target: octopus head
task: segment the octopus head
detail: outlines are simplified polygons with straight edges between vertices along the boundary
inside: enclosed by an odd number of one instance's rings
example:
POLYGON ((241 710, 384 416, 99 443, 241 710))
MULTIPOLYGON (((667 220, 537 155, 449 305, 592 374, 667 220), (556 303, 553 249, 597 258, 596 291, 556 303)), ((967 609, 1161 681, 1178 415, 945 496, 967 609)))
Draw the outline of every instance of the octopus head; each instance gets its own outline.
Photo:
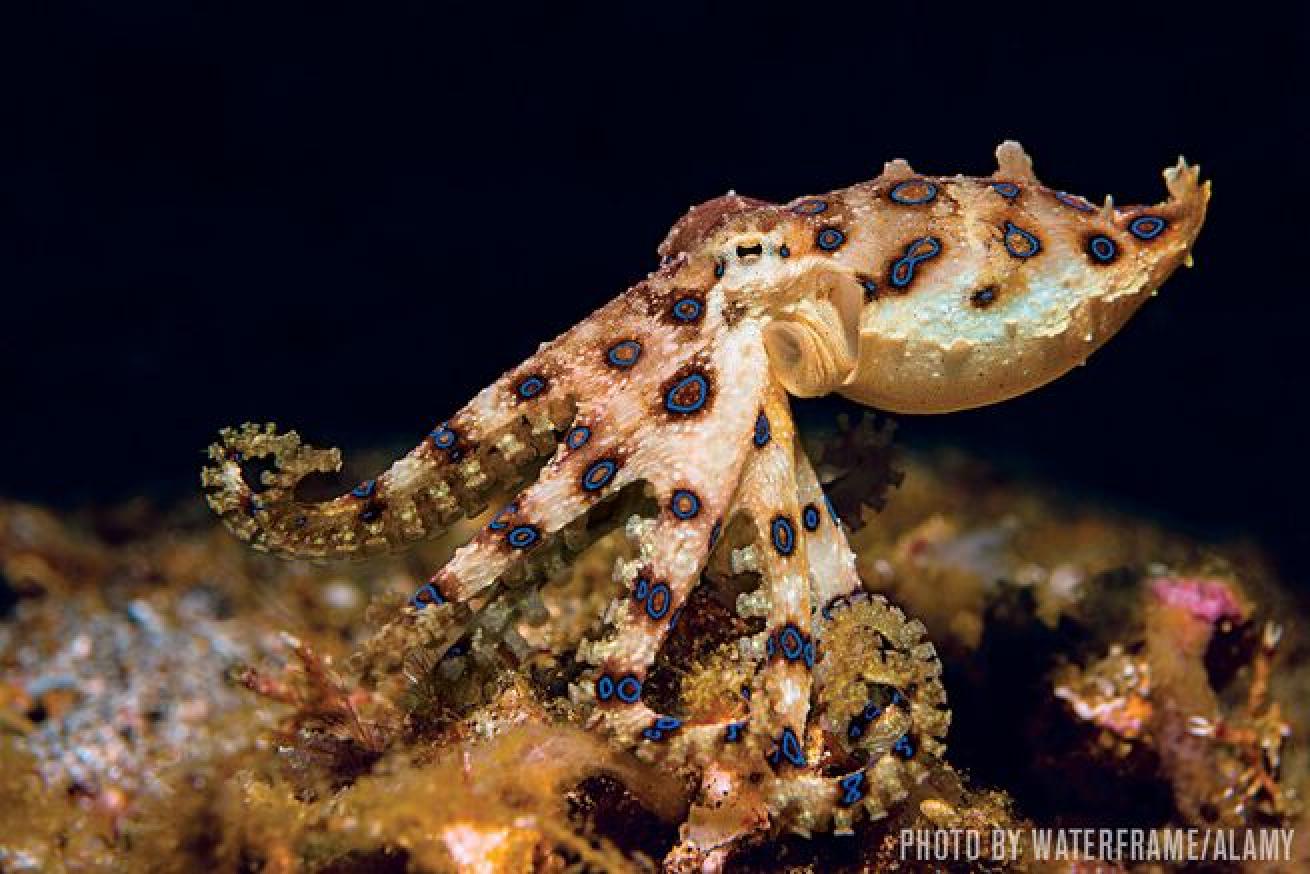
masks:
POLYGON ((1116 210, 1109 200, 1099 209, 1078 198, 1039 186, 1023 149, 1011 141, 998 148, 999 169, 991 179, 953 188, 959 212, 936 219, 929 229, 897 251, 877 293, 860 315, 858 365, 835 391, 860 402, 895 412, 941 413, 995 403, 1033 390, 1071 370, 1114 335, 1180 263, 1190 264, 1190 250, 1203 221, 1210 185, 1199 181, 1199 169, 1180 162, 1163 173, 1171 196, 1162 204, 1116 210))

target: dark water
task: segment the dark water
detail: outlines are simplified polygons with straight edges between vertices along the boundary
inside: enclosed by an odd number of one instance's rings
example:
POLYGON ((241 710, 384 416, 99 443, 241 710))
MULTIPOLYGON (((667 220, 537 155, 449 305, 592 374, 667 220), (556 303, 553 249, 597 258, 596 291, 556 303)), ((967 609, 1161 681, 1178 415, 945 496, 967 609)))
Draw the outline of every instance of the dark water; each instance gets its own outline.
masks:
POLYGON ((1305 263, 1306 21, 1237 7, 1225 13, 1079 4, 1043 20, 1028 6, 979 5, 969 16, 913 4, 706 5, 521 9, 492 5, 411 4, 353 9, 83 3, 7 12, 0 153, 0 289, 4 290, 0 493, 68 505, 145 493, 178 497, 193 488, 200 450, 220 425, 271 417, 323 442, 365 447, 421 433, 502 371, 654 267, 654 246, 685 207, 729 189, 776 200, 872 177, 889 157, 903 156, 927 173, 988 173, 1000 139, 1021 138, 1045 182, 1098 199, 1112 191, 1121 203, 1160 198, 1159 170, 1183 152, 1216 181, 1211 217, 1197 248, 1197 269, 1180 274, 1091 364, 1046 390, 995 409, 902 423, 901 440, 915 444, 959 443, 1073 490, 1092 490, 1206 532, 1247 531, 1275 549, 1290 569, 1304 568, 1306 318, 1310 313, 1305 263))

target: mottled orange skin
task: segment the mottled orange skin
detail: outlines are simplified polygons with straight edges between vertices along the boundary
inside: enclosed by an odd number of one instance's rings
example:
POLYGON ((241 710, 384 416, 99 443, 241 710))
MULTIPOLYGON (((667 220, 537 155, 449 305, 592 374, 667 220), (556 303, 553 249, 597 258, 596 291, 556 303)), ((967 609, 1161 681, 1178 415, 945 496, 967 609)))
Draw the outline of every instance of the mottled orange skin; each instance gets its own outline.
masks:
POLYGON ((1005 143, 992 178, 920 177, 898 160, 873 181, 779 206, 728 194, 689 211, 660 247, 661 267, 495 382, 386 472, 337 500, 313 504, 295 500, 293 487, 307 472, 339 468, 338 453, 301 447, 297 436, 254 426, 225 431, 202 478, 227 525, 257 548, 290 557, 358 557, 431 535, 496 500, 494 519, 416 593, 407 617, 447 645, 469 616, 469 605, 596 504, 642 482, 661 508, 653 518, 626 520, 639 559, 617 571, 627 590, 606 613, 610 633, 578 651, 595 669, 574 696, 593 707, 592 723, 645 757, 701 770, 705 805, 688 826, 680 858, 721 859, 738 838, 767 824, 847 830, 858 809, 877 817, 928 773, 925 762, 941 754, 946 721, 935 656, 918 623, 865 597, 839 520, 828 512, 813 469, 796 439, 787 397, 837 393, 890 410, 941 412, 1000 401, 1040 385, 1087 359, 1188 254, 1203 219, 1209 189, 1185 163, 1166 173, 1171 199, 1153 208, 1097 208, 1039 185, 1019 145, 1005 143), (763 617, 766 631, 740 642, 742 656, 755 664, 747 720, 692 724, 652 711, 640 687, 719 537, 740 516, 754 534, 732 554, 738 569, 760 574, 760 590, 737 605, 743 616, 763 617), (872 617, 887 648, 880 673, 854 673, 824 648, 825 637, 853 606, 872 617), (834 714, 863 694, 883 697, 854 741, 834 714), (242 461, 272 453, 278 465, 257 495, 241 477, 242 461), (505 497, 542 454, 550 456, 531 484, 505 497))

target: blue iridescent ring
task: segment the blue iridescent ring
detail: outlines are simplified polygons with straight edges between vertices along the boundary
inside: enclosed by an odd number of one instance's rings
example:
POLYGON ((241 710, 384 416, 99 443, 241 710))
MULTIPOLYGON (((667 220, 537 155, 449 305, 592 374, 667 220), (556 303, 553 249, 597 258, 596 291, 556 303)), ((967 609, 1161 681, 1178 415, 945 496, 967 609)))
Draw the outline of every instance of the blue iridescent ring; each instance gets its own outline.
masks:
POLYGON ((679 489, 674 492, 670 504, 670 509, 674 516, 681 520, 689 520, 698 515, 701 505, 699 497, 692 491, 685 489, 679 489))
POLYGON ((428 583, 419 589, 411 599, 410 604, 417 609, 422 609, 429 605, 440 605, 446 603, 446 600, 437 588, 434 583, 428 583))
POLYGON ((654 726, 657 730, 664 731, 671 731, 681 727, 682 723, 678 718, 667 716, 662 716, 656 719, 654 726))
POLYGON ((836 228, 831 227, 821 229, 816 236, 816 245, 822 250, 830 252, 839 248, 844 244, 846 238, 843 232, 836 228))
POLYGON ((445 424, 443 424, 429 434, 435 447, 443 450, 448 449, 455 445, 457 438, 457 434, 445 424))
POLYGON ((1007 251, 1011 256, 1021 259, 1026 259, 1034 256, 1041 251, 1041 244, 1039 239, 1033 234, 1019 227, 1011 222, 1007 221, 1004 226, 1003 242, 1007 251))
POLYGON ((656 620, 662 619, 668 613, 672 599, 670 587, 664 583, 657 583, 651 587, 650 593, 646 603, 646 611, 649 617, 656 620))
POLYGON ((615 691, 618 698, 625 703, 634 703, 640 699, 642 687, 640 681, 633 675, 629 674, 620 679, 616 684, 615 691))
POLYGON ((1020 190, 1017 184, 1010 182, 995 182, 991 187, 999 194, 1008 200, 1012 200, 1018 196, 1020 190))
POLYGON ((517 386, 516 391, 517 395, 522 399, 526 400, 534 398, 542 392, 546 386, 544 379, 539 376, 534 375, 526 378, 517 386))
POLYGON ((607 349, 606 358, 609 364, 618 368, 629 368, 636 364, 641 355, 642 349, 640 343, 634 340, 624 340, 607 349))
POLYGON ((840 803, 844 806, 850 806, 860 801, 865 796, 862 787, 865 778, 864 771, 856 771, 842 778, 839 783, 843 793, 840 803))
POLYGON ((614 695, 614 683, 611 677, 607 674, 602 676, 596 681, 595 691, 598 699, 604 701, 608 700, 614 695))
POLYGON ((679 414, 689 414, 699 411, 705 404, 709 394, 709 382, 702 373, 692 373, 682 379, 669 389, 665 398, 665 406, 668 411, 679 414), (688 399, 680 398, 686 391, 695 393, 688 399))
POLYGON ((527 549, 536 543, 540 538, 540 531, 533 525, 520 525, 510 530, 506 539, 510 546, 516 549, 527 549))
POLYGON ((1060 202, 1079 211, 1087 213, 1095 212, 1095 208, 1083 198, 1059 190, 1055 195, 1060 202))
POLYGON ((802 522, 805 529, 812 532, 816 530, 819 526, 821 519, 820 513, 815 505, 811 503, 805 506, 802 513, 802 522))
POLYGON ((575 450, 586 444, 590 438, 591 434, 590 428, 583 426, 576 426, 567 433, 565 440, 565 444, 568 449, 575 450))
POLYGON ((781 747, 782 753, 790 763, 798 767, 803 767, 807 764, 804 752, 794 731, 790 728, 785 728, 781 740, 781 747))
POLYGON ((594 492, 603 489, 613 478, 618 469, 618 463, 611 459, 601 459, 591 464, 584 473, 581 480, 582 487, 585 491, 594 492))
POLYGON ((792 625, 787 625, 779 635, 780 644, 784 657, 790 661, 796 661, 802 657, 804 650, 804 641, 798 629, 792 625))
POLYGON ((1163 218, 1156 216, 1144 215, 1136 218, 1129 224, 1129 231, 1137 238, 1143 240, 1151 240, 1159 236, 1167 228, 1167 222, 1163 218))
POLYGON ((754 429, 753 440, 755 446, 761 448, 768 444, 771 438, 771 432, 770 423, 766 415, 761 411, 757 418, 754 429))
POLYGON ((1114 241, 1105 235, 1096 235, 1089 238, 1087 245, 1087 251, 1094 260, 1100 263, 1110 263, 1117 257, 1117 247, 1114 241))
POLYGON ((634 587, 633 594, 636 599, 643 602, 648 596, 650 588, 650 581, 644 576, 639 576, 636 580, 634 587))
POLYGON ((684 297, 676 300, 671 309, 672 315, 677 321, 685 323, 692 323, 700 319, 703 312, 703 303, 695 297, 684 297))
POLYGON ((489 529, 495 531, 504 530, 513 516, 518 511, 518 507, 517 503, 511 503, 506 506, 495 515, 488 524, 489 529))
POLYGON ((784 556, 789 556, 793 553, 795 546, 795 533, 791 521, 783 516, 778 516, 772 521, 771 530, 771 536, 774 547, 778 553, 784 556))
POLYGON ((376 489, 377 483, 375 479, 370 479, 361 483, 351 490, 351 496, 362 499, 367 498, 373 495, 376 489))
POLYGON ((889 193, 889 198, 894 202, 904 205, 922 205, 930 202, 937 196, 938 188, 934 183, 924 179, 910 179, 897 184, 889 193))

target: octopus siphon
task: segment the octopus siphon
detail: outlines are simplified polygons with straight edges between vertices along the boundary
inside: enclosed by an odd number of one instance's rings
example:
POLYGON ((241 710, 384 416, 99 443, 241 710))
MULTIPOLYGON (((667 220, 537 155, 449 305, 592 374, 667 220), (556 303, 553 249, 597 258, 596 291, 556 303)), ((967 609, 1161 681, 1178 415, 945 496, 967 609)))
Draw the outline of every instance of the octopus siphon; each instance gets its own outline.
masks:
POLYGON ((942 413, 994 403, 1041 386, 1087 360, 1189 255, 1204 218, 1210 187, 1185 160, 1164 172, 1169 197, 1156 206, 1101 206, 1040 184, 1022 147, 1009 141, 997 149, 998 168, 990 177, 924 177, 897 159, 872 181, 778 205, 730 193, 690 209, 661 243, 658 269, 490 385, 381 474, 331 501, 302 502, 293 491, 307 474, 340 469, 339 451, 315 449, 270 425, 225 429, 202 475, 210 503, 231 530, 258 549, 289 558, 326 559, 365 557, 431 536, 496 504, 487 524, 417 590, 393 624, 419 631, 437 652, 453 645, 497 587, 544 566, 541 555, 568 556, 565 528, 588 516, 626 527, 638 554, 619 568, 623 593, 605 610, 605 631, 577 651, 587 668, 572 694, 594 728, 645 760, 695 773, 699 794, 679 852, 710 865, 744 835, 772 829, 850 831, 858 816, 881 817, 942 757, 949 719, 937 656, 921 624, 863 588, 842 526, 797 438, 788 399, 836 394, 891 412, 942 413), (759 589, 738 597, 736 610, 760 629, 737 642, 750 668, 741 711, 725 718, 693 718, 651 707, 644 689, 658 652, 717 550, 730 549, 733 569, 758 576, 759 589), (842 664, 836 642, 855 637, 871 642, 865 664, 842 664), (649 498, 642 513, 597 512, 637 489, 649 498), (242 463, 273 456, 258 490, 243 476, 242 463))

